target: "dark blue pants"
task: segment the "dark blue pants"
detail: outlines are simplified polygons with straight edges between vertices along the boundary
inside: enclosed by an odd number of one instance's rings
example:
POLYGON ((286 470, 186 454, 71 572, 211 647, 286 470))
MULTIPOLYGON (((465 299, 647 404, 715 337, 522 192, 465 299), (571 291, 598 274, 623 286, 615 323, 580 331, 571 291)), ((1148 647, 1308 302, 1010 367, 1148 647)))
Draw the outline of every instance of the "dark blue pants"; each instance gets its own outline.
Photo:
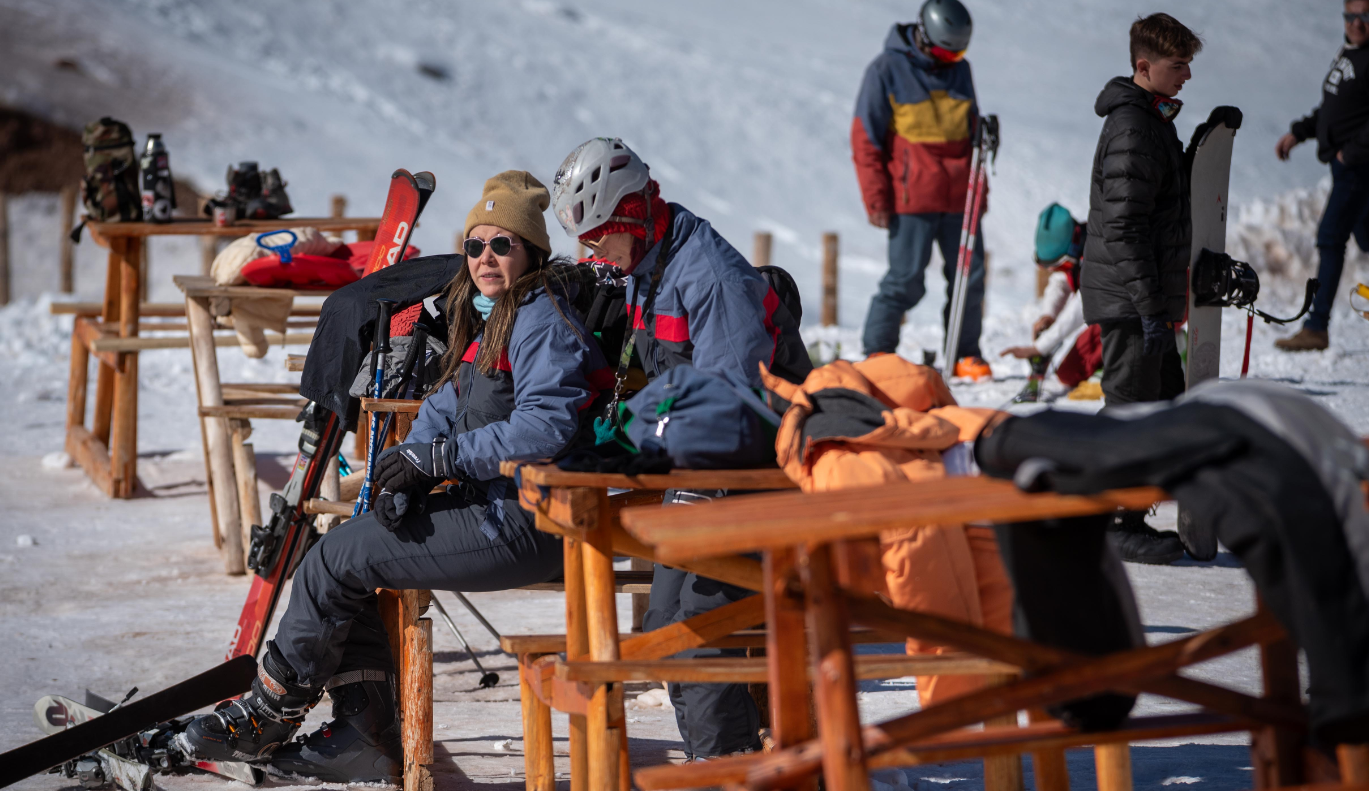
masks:
POLYGON ((489 505, 474 504, 452 494, 431 495, 424 514, 407 516, 396 532, 389 532, 369 513, 344 523, 328 532, 305 556, 294 576, 289 605, 282 617, 273 642, 304 685, 318 688, 334 675, 358 669, 394 670, 388 638, 377 607, 376 588, 497 591, 543 582, 556 576, 563 566, 562 539, 535 529, 532 514, 519 507, 515 486, 507 479, 497 479, 490 493, 504 494, 489 505))
POLYGON ((1353 234, 1363 242, 1366 221, 1369 217, 1369 166, 1348 167, 1334 159, 1330 162, 1333 184, 1319 225, 1316 243, 1320 261, 1317 276, 1320 284, 1310 313, 1304 323, 1305 328, 1321 331, 1327 331, 1343 268, 1347 242, 1353 234))
MULTIPOLYGON (((890 217, 888 249, 889 268, 870 304, 863 335, 864 354, 895 351, 904 314, 918 304, 926 292, 925 275, 934 243, 940 248, 947 285, 947 302, 943 312, 943 328, 948 322, 963 220, 963 213, 923 213, 919 214, 895 214, 890 217)), ((962 327, 956 357, 981 356, 979 341, 981 331, 985 273, 982 230, 974 240, 962 327)))
MULTIPOLYGON (((759 712, 746 684, 673 683, 667 686, 686 754, 691 757, 716 757, 739 752, 759 750, 759 712)), ((643 618, 643 631, 652 631, 751 596, 754 592, 684 571, 657 564, 654 569, 649 608, 643 618)), ((680 505, 722 497, 726 492, 669 491, 665 499, 666 505, 680 505)), ((745 656, 745 649, 693 649, 676 654, 677 658, 745 656)))

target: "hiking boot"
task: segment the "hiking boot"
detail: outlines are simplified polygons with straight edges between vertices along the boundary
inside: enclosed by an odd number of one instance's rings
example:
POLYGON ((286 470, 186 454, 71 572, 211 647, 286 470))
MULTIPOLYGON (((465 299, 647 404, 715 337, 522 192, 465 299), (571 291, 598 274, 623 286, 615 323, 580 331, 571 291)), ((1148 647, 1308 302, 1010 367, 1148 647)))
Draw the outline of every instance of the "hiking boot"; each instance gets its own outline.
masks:
POLYGON ((1145 522, 1146 511, 1124 511, 1118 513, 1107 532, 1107 539, 1124 561, 1155 565, 1167 565, 1182 558, 1185 553, 1183 544, 1175 533, 1158 531, 1145 522))
POLYGON ((1319 331, 1304 327, 1291 337, 1276 340, 1274 345, 1279 349, 1285 351, 1316 351, 1328 349, 1329 341, 1329 332, 1325 330, 1319 331))
POLYGON ((968 378, 974 381, 992 378, 992 371, 989 365, 982 357, 974 356, 967 356, 956 361, 953 376, 968 378))
POLYGON ((246 697, 221 703, 214 712, 197 717, 176 737, 176 746, 189 757, 213 761, 259 761, 267 759, 296 732, 307 713, 319 699, 322 693, 296 684, 296 674, 278 654, 274 644, 268 644, 250 693, 246 697))
POLYGON ((392 674, 379 670, 358 670, 336 676, 325 685, 333 703, 332 720, 313 733, 278 749, 270 758, 273 770, 340 783, 401 783, 403 771, 401 736, 401 725, 395 706, 392 674))

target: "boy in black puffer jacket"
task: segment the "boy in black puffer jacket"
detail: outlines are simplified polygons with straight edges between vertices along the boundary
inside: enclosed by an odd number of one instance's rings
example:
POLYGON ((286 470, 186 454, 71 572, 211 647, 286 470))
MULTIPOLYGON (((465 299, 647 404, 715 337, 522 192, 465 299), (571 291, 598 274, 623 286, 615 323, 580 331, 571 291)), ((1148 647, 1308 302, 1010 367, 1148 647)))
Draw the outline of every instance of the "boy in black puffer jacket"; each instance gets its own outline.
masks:
MULTIPOLYGON (((1203 45, 1198 37, 1171 16, 1159 13, 1136 20, 1130 31, 1130 53, 1134 76, 1110 79, 1098 97, 1094 110, 1105 119, 1093 163, 1088 224, 1081 289, 1085 322, 1101 325, 1103 353, 1103 388, 1107 406, 1172 399, 1184 391, 1184 375, 1174 335, 1175 326, 1184 320, 1192 230, 1188 176, 1183 147, 1172 123, 1182 104, 1175 96, 1190 77, 1189 63, 1203 45)), ((1120 517, 1111 537, 1125 561, 1167 564, 1183 556, 1183 547, 1175 534, 1155 531, 1144 522, 1143 514, 1131 512, 1120 517)))

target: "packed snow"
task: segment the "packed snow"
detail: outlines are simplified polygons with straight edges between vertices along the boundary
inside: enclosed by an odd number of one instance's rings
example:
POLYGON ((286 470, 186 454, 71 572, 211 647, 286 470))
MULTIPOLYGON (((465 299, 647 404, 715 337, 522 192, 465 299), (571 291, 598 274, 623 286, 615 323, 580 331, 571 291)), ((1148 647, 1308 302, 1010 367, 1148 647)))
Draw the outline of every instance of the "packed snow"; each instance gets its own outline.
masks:
MULTIPOLYGON (((623 0, 528 0, 502 3, 366 0, 196 2, 192 0, 0 0, 0 101, 76 127, 105 113, 129 122, 138 136, 162 132, 176 173, 206 190, 221 189, 225 165, 249 158, 282 170, 298 215, 325 214, 330 194, 346 194, 351 215, 378 214, 392 169, 433 170, 439 186, 414 240, 426 252, 449 252, 484 178, 506 168, 526 168, 547 182, 564 155, 590 135, 621 135, 649 161, 666 194, 709 219, 746 255, 755 230, 775 235, 774 261, 794 273, 809 308, 804 336, 846 357, 857 357, 865 308, 884 267, 883 233, 866 224, 849 155, 850 115, 861 73, 893 22, 911 18, 917 2, 813 0, 641 4, 623 0), (841 234, 840 327, 818 328, 820 233, 841 234), (58 57, 79 63, 76 71, 53 68, 58 57)), ((36 738, 30 707, 39 694, 155 690, 219 662, 246 590, 246 579, 226 577, 211 542, 189 352, 163 349, 140 356, 139 474, 146 491, 132 501, 107 501, 62 455, 71 319, 48 313, 52 298, 99 299, 105 252, 86 240, 77 248, 76 295, 57 298, 57 203, 54 195, 10 199, 10 246, 16 302, 0 310, 0 395, 8 430, 0 434, 0 617, 7 639, 0 648, 0 751, 36 738)), ((1035 279, 1030 242, 1037 211, 1056 199, 1082 217, 1087 207, 1088 171, 1099 125, 1091 105, 1103 83, 1126 68, 1126 28, 1143 6, 1083 0, 969 0, 977 28, 971 50, 981 109, 1000 115, 1004 133, 985 225, 990 269, 983 345, 996 381, 953 386, 962 403, 1004 407, 1025 382, 1026 364, 995 357, 1028 337, 1035 279)), ((1265 279, 1260 307, 1279 316, 1294 313, 1316 261, 1312 242, 1327 184, 1309 143, 1284 164, 1272 157, 1276 137, 1316 104, 1321 77, 1340 40, 1336 11, 1309 0, 1223 0, 1169 9, 1205 37, 1177 126, 1182 139, 1218 104, 1237 104, 1246 115, 1234 149, 1228 249, 1258 267, 1265 279)), ((515 667, 479 626, 450 599, 448 608, 502 682, 493 690, 475 691, 477 675, 450 635, 437 627, 438 791, 482 784, 523 785, 515 667)), ((1249 375, 1286 382, 1321 400, 1359 433, 1369 433, 1369 326, 1340 298, 1327 352, 1285 356, 1271 347, 1284 330, 1256 321, 1249 375)), ((1227 553, 1212 563, 1130 568, 1151 640, 1165 640, 1234 619, 1252 608, 1252 586, 1227 553)), ((1247 789, 1252 783, 1243 735, 1133 748, 1137 788, 1247 789)), ((503 632, 542 633, 564 629, 559 595, 512 592, 473 597, 503 632)), ((672 711, 644 688, 629 716, 634 761, 644 766, 680 756, 672 711)), ((192 240, 156 239, 151 245, 151 301, 179 301, 171 275, 199 272, 199 249, 192 240)), ((264 494, 283 485, 298 434, 294 424, 258 420, 253 426, 264 494)), ((981 786, 983 768, 969 762, 878 774, 879 788, 960 789, 981 786)), ((912 359, 940 345, 941 275, 933 263, 925 301, 907 317, 900 352, 912 359)), ((910 679, 863 683, 859 702, 867 720, 892 716, 918 705, 910 679)), ((220 351, 224 381, 292 381, 278 348, 259 361, 220 351)), ((1258 664, 1249 652, 1198 668, 1196 675, 1255 692, 1258 664)), ((1222 375, 1240 375, 1245 314, 1225 312, 1222 375)), ((1076 786, 1093 783, 1090 752, 1074 751, 1069 761, 1076 786)), ((1369 279, 1369 259, 1354 251, 1341 288, 1369 279)), ((219 779, 162 779, 165 788, 210 787, 219 779)), ((55 790, 71 783, 42 775, 18 787, 55 790)), ((566 770, 564 718, 557 717, 558 772, 566 770)), ((1140 711, 1172 711, 1173 705, 1145 698, 1140 711)), ((1095 410, 1099 403, 1058 400, 1056 406, 1095 410)), ((550 221, 559 251, 575 251, 550 221)), ((1156 523, 1173 527, 1173 510, 1161 510, 1156 523)))

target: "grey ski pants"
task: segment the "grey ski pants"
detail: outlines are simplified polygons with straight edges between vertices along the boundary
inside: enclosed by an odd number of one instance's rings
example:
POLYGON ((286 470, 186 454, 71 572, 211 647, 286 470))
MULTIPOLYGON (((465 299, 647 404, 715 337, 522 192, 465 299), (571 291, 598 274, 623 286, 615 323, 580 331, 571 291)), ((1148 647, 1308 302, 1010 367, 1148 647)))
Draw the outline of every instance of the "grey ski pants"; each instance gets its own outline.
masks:
POLYGON ((505 590, 552 579, 562 570, 562 539, 534 529, 532 515, 519 506, 513 482, 501 478, 491 484, 491 494, 501 494, 488 505, 474 504, 455 494, 431 495, 423 515, 409 515, 394 533, 385 530, 370 513, 351 520, 330 531, 308 552, 294 576, 289 605, 281 619, 274 642, 303 685, 317 688, 336 674, 362 669, 394 670, 386 631, 380 619, 375 592, 377 588, 454 590, 468 592, 505 590))
MULTIPOLYGON (((673 683, 667 686, 687 755, 693 757, 714 757, 759 749, 759 712, 746 684, 673 683)), ((651 631, 754 595, 751 591, 657 563, 654 570, 649 609, 643 618, 643 631, 651 631)), ((726 492, 666 492, 665 505, 681 505, 725 496, 726 492)), ((676 654, 678 658, 745 656, 745 649, 693 649, 676 654)))

